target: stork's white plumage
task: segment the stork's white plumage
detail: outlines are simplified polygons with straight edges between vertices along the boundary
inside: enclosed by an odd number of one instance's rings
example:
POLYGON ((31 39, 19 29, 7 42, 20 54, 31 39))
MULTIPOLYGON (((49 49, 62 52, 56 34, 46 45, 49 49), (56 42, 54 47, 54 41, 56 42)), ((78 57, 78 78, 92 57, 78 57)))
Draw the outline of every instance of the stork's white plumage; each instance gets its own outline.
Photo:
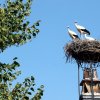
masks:
POLYGON ((68 27, 70 26, 67 26, 68 30, 68 32, 70 36, 73 40, 79 39, 78 35, 73 31, 68 27))
POLYGON ((85 36, 85 38, 90 41, 94 41, 97 40, 91 37, 88 37, 86 33, 85 36))
POLYGON ((90 35, 90 32, 84 27, 77 24, 79 23, 75 22, 75 25, 81 36, 81 34, 86 34, 90 35))

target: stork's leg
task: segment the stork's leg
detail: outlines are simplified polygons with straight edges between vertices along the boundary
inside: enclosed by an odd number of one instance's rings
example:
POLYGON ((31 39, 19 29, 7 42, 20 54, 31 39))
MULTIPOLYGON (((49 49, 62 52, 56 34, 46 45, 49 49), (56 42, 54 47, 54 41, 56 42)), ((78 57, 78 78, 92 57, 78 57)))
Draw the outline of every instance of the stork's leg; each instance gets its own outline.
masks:
POLYGON ((80 37, 83 41, 84 37, 81 33, 80 37))
POLYGON ((80 33, 80 39, 82 39, 82 35, 80 33))

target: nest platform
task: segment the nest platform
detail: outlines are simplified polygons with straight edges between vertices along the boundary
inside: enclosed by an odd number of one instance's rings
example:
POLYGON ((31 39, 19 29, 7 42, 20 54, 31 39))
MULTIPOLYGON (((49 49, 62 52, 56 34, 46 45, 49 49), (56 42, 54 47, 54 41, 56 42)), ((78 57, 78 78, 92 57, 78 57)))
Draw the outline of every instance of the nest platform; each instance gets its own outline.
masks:
POLYGON ((69 43, 68 42, 64 48, 66 57, 67 57, 67 60, 76 60, 76 62, 83 63, 91 63, 95 64, 96 63, 100 63, 100 41, 96 41, 82 40, 76 40, 78 41, 73 41, 69 43))

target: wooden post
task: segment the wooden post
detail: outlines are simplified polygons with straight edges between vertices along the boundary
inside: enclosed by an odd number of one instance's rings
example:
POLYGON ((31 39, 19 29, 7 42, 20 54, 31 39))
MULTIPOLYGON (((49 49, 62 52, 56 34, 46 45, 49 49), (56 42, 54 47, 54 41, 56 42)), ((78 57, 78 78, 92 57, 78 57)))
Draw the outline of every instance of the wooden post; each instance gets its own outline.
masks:
POLYGON ((94 100, 94 96, 93 85, 93 74, 92 63, 90 64, 91 76, 91 90, 92 100, 94 100))
POLYGON ((78 63, 78 87, 79 99, 80 100, 80 67, 78 63))

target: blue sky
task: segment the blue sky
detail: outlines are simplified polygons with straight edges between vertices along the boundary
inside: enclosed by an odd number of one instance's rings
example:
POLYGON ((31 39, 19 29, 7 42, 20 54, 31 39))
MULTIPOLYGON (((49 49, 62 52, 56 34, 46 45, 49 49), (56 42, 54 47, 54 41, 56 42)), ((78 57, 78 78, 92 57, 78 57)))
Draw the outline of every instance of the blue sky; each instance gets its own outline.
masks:
MULTIPOLYGON (((5 50, 0 56, 0 61, 10 63, 8 62, 12 62, 12 59, 17 56, 19 58, 18 61, 19 61, 21 65, 20 70, 21 68, 22 73, 18 78, 16 81, 20 81, 21 82, 23 81, 25 77, 32 75, 35 77, 36 81, 36 87, 38 87, 43 84, 45 86, 44 90, 44 95, 41 100, 78 100, 78 91, 77 70, 77 66, 74 62, 70 63, 66 62, 66 58, 65 56, 63 46, 64 48, 65 44, 71 41, 71 39, 68 34, 66 26, 70 26, 71 29, 78 33, 74 25, 74 21, 76 21, 81 25, 85 26, 91 33, 91 36, 99 40, 100 40, 100 20, 99 22, 100 16, 99 12, 100 6, 100 0, 34 0, 31 11, 33 11, 28 19, 31 21, 31 24, 40 19, 41 21, 39 29, 40 29, 40 33, 38 34, 36 38, 24 45, 19 47, 11 47, 5 50)), ((80 70, 81 72, 81 77, 82 75, 82 70, 80 70)))

